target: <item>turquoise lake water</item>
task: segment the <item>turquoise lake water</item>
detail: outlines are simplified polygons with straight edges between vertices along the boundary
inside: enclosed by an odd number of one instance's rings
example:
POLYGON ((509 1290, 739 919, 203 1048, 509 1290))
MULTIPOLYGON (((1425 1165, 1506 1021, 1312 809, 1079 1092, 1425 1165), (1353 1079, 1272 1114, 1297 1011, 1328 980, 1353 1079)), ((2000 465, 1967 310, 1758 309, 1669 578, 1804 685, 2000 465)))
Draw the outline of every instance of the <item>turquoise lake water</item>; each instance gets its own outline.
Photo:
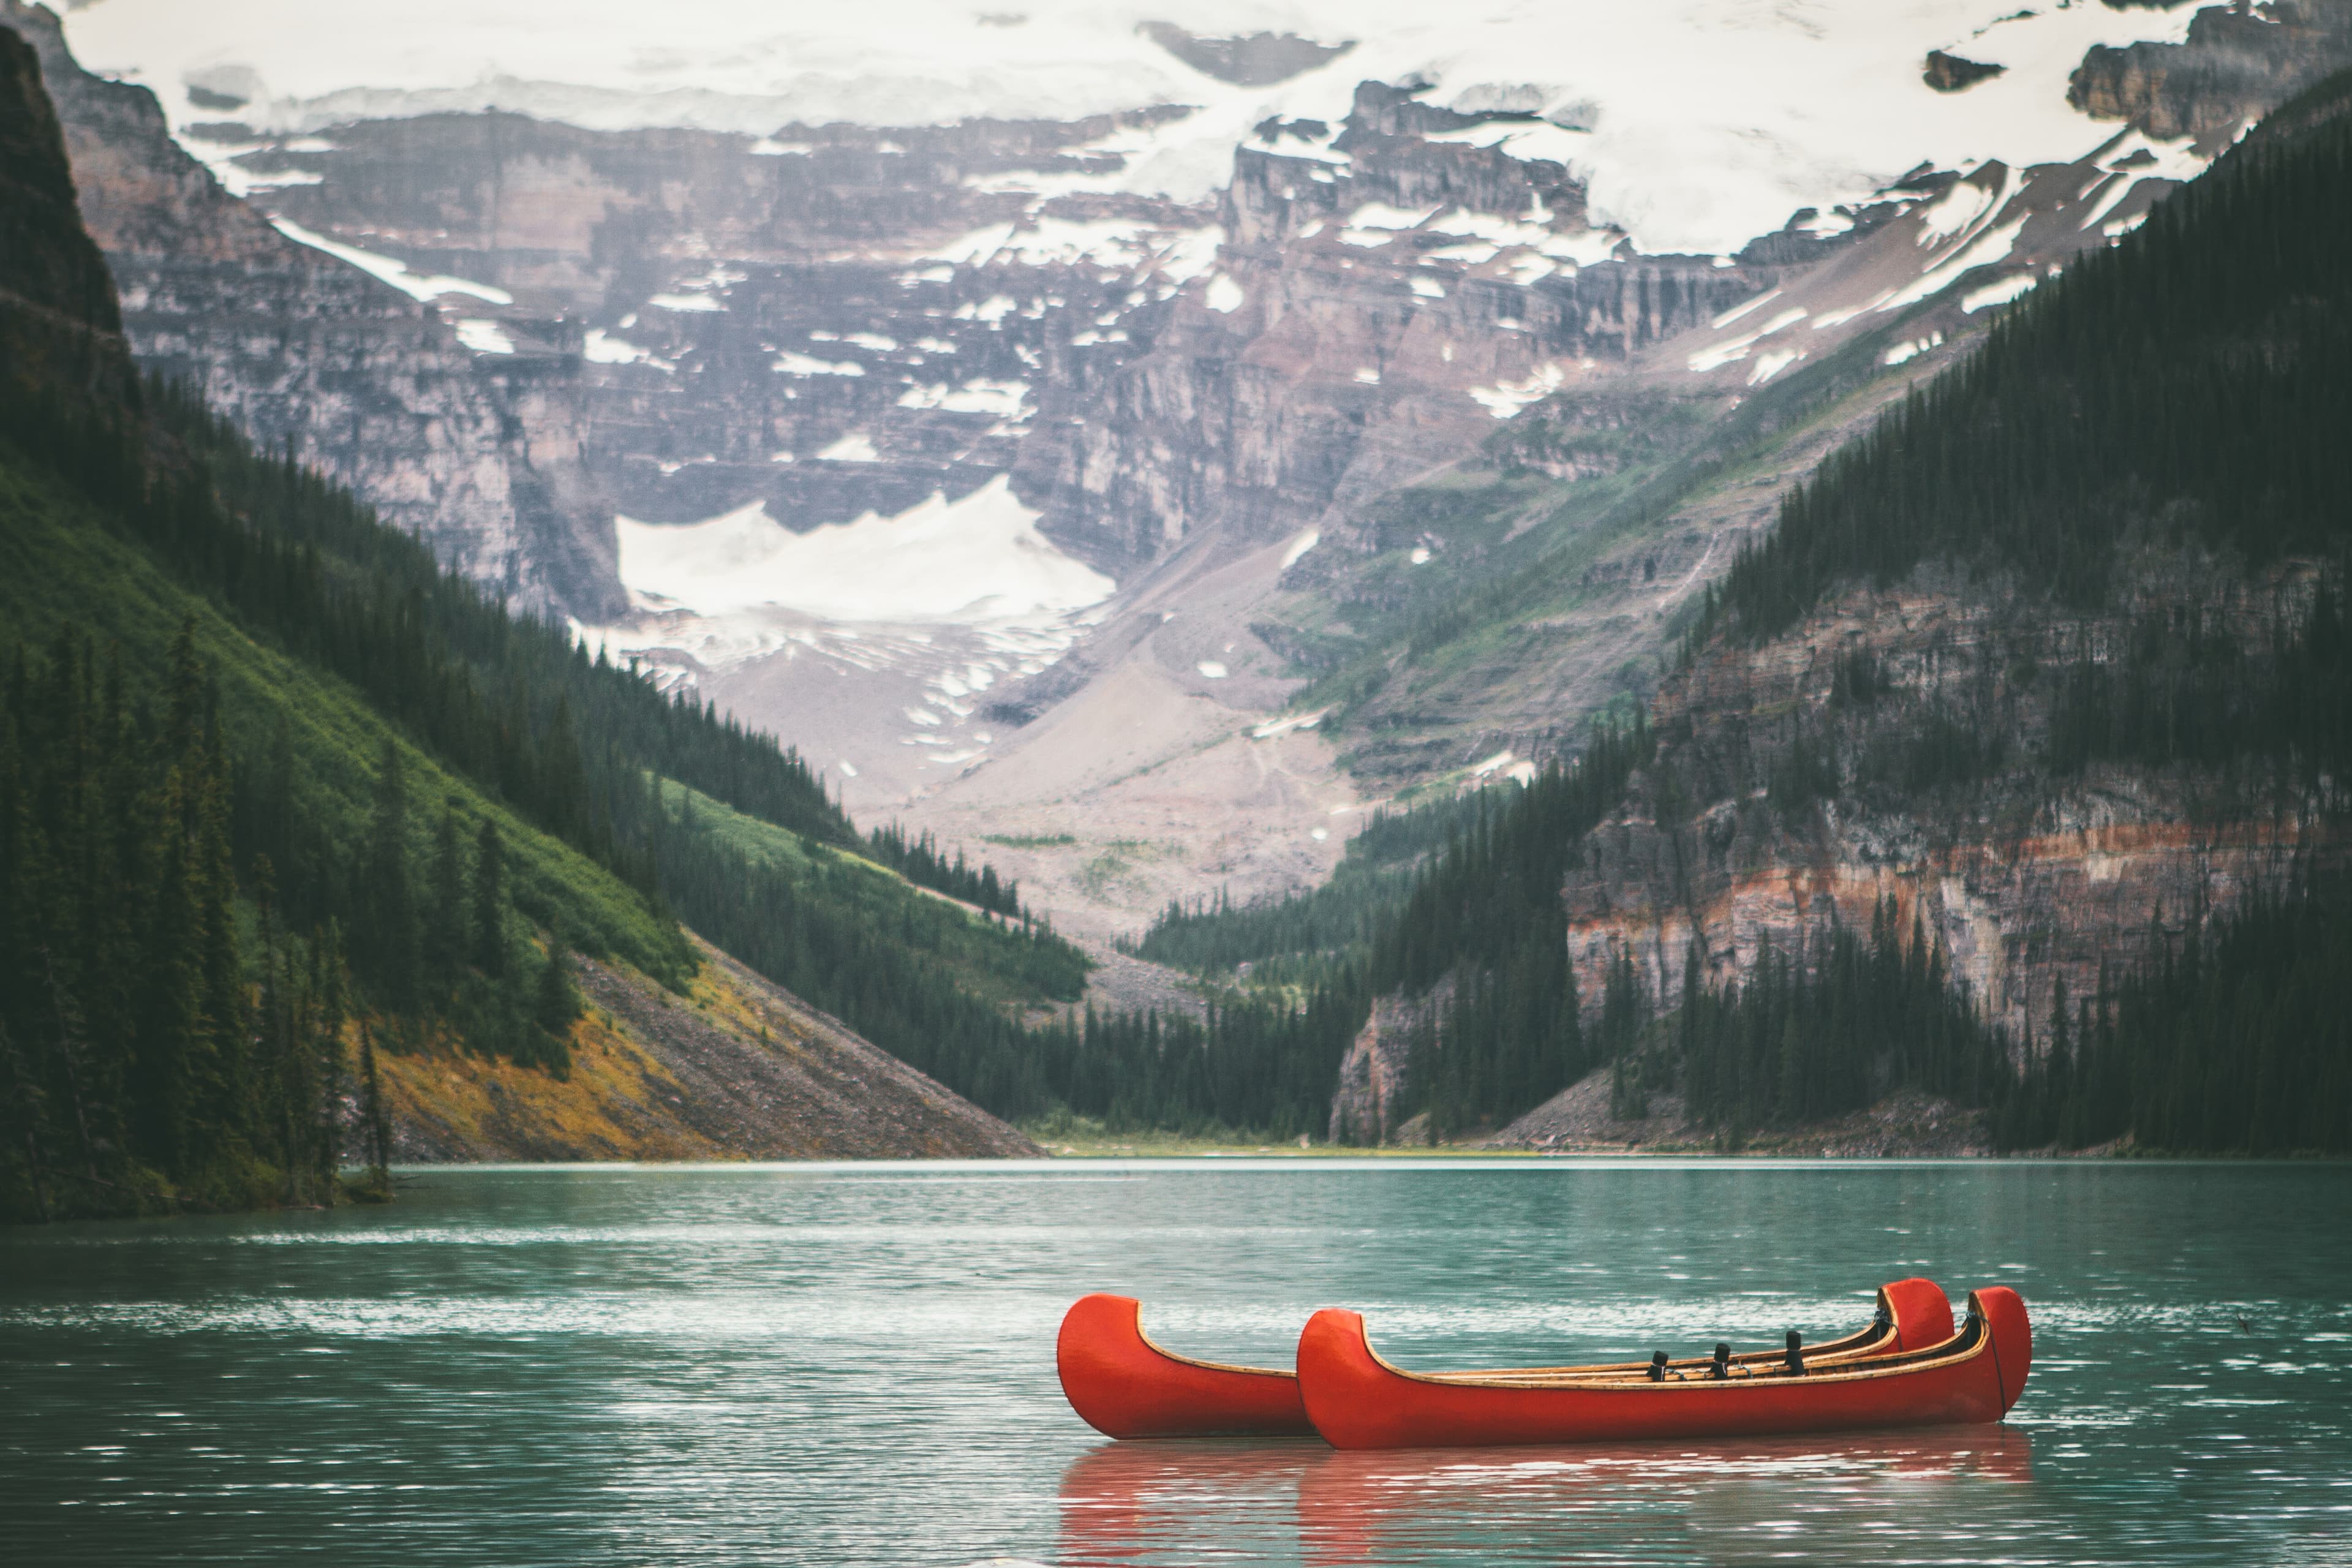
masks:
POLYGON ((26 1565, 331 1560, 342 1564, 1196 1564, 1879 1562, 1883 1563, 2352 1563, 2352 1167, 2331 1165, 1661 1162, 1311 1162, 483 1169, 408 1172, 401 1203, 383 1209, 8 1231, 0 1254, 0 1555, 26 1565), (1601 1360, 1846 1332, 1865 1320, 1878 1282, 1912 1274, 2020 1289, 2034 1319, 2036 1357, 2027 1394, 2004 1426, 1780 1440, 1343 1456, 1312 1441, 1108 1444, 1069 1414, 1052 1371, 1052 1337, 1067 1301, 1091 1289, 1140 1295, 1155 1338, 1202 1357, 1287 1363, 1299 1324, 1318 1305, 1358 1307, 1383 1352, 1408 1367, 1601 1360))

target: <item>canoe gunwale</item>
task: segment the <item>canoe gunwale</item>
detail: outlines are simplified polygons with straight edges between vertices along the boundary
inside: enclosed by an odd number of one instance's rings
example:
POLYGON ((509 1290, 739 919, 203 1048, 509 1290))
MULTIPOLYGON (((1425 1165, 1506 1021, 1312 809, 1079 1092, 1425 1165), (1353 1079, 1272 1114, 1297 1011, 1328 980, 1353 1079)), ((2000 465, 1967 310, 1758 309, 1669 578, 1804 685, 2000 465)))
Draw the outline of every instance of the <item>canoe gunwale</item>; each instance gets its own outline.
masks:
MULTIPOLYGON (((1650 1381, 1645 1377, 1563 1379, 1548 1382, 1517 1381, 1502 1374, 1469 1373, 1423 1373, 1399 1367, 1381 1355, 1363 1331, 1363 1349, 1382 1371, 1408 1382, 1457 1389, 1654 1394, 1670 1390, 1790 1389, 1917 1374, 1924 1371, 1960 1365, 1992 1352, 1996 1339, 1973 1289, 1963 1323, 1949 1339, 1939 1344, 1865 1360, 1848 1360, 1827 1370, 1742 1378, 1650 1381)), ((1620 1363, 1645 1368, 1648 1363, 1620 1363)))
POLYGON ((1245 1364, 1223 1363, 1189 1356, 1169 1350, 1151 1338, 1142 1328, 1139 1310, 1134 1334, 1144 1347, 1166 1361, 1186 1366, 1219 1373, 1296 1380, 1296 1370, 1260 1367, 1245 1364))
MULTIPOLYGON (((1569 1380, 1647 1374, 1651 1361, 1632 1361, 1545 1367, 1479 1369, 1413 1374, 1422 1381, 1483 1386, 1494 1382, 1507 1386, 1557 1386, 1570 1384, 1569 1380)), ((1903 1326, 1887 1294, 1887 1287, 1881 1286, 1875 1295, 1882 1318, 1852 1333, 1804 1349, 1807 1363, 1884 1358, 1890 1353, 1885 1347, 1891 1342, 1896 1353, 1912 1353, 1902 1349, 1903 1326)), ((1778 1363, 1785 1357, 1785 1349, 1737 1352, 1728 1359, 1732 1366, 1748 1366, 1778 1363)), ((1664 1363, 1668 1370, 1712 1367, 1712 1357, 1677 1358, 1664 1363)))

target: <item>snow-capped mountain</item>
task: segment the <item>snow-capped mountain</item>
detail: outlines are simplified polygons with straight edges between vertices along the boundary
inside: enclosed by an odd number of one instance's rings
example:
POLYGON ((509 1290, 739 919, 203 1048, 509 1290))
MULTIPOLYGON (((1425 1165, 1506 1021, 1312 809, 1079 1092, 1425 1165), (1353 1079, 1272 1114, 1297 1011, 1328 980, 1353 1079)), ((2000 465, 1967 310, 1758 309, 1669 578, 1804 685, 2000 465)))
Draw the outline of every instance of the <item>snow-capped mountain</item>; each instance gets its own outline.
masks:
MULTIPOLYGON (((526 0, 413 0, 395 7, 81 0, 62 32, 87 67, 153 91, 161 129, 270 225, 192 273, 194 222, 106 230, 142 355, 191 374, 273 446, 290 440, 462 562, 801 745, 865 812, 908 805, 954 827, 1053 840, 1078 816, 1120 842, 1182 844, 1076 878, 1106 904, 1146 906, 1208 879, 1245 893, 1328 862, 1360 797, 1310 724, 1271 718, 1298 684, 1296 662, 1262 636, 1276 595, 1359 594, 1351 563, 1382 556, 1381 496, 1622 384, 1719 411, 1900 321, 1877 361, 1925 371, 2081 247, 2104 244, 2352 38, 2342 0, 2286 0, 2254 7, 1958 0, 1481 0, 1445 9, 1396 0, 808 5, 576 0, 556 26, 526 0), (286 278, 366 291, 397 330, 368 347, 270 334, 286 278), (1200 851, 1205 812, 1235 826, 1200 851)), ((84 200, 138 209, 168 172, 158 146, 126 158, 119 88, 75 123, 84 200)), ((1726 537, 1656 551, 1686 593, 1729 558, 1726 537)), ((1502 754, 1475 711, 1430 752, 1435 769, 1502 754)), ((1643 631, 1607 643, 1612 668, 1648 648, 1643 631)))

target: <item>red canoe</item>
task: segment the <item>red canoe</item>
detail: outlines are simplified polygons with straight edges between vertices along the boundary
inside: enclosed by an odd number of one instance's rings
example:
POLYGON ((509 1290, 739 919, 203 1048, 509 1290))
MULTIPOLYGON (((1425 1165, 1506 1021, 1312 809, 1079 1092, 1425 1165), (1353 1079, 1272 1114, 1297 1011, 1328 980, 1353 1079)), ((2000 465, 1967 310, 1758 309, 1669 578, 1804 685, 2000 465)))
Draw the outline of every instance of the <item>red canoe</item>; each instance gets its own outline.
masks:
MULTIPOLYGON (((1057 1340, 1057 1369, 1068 1402, 1087 1423, 1113 1438, 1244 1435, 1314 1435, 1295 1373, 1197 1360, 1163 1350, 1141 1331, 1137 1299, 1094 1293, 1072 1305, 1057 1340)), ((1876 1319, 1863 1331, 1809 1349, 1811 1361, 1889 1355, 1941 1342, 1953 1333, 1949 1305, 1940 1288, 1923 1279, 1890 1282, 1878 1292, 1876 1319)), ((1646 1371, 1646 1363, 1506 1369, 1449 1376, 1542 1379, 1646 1371)), ((1735 1364, 1753 1365, 1778 1362, 1783 1352, 1769 1350, 1737 1356, 1735 1364)), ((1705 1368, 1706 1360, 1671 1363, 1672 1369, 1705 1368)))
POLYGON ((2015 1291, 1994 1286, 1969 1295, 1967 1321, 1943 1343, 1871 1357, 1809 1352, 1804 1374, 1756 1367, 1723 1381, 1705 1374, 1652 1382, 1645 1367, 1572 1373, 1412 1373, 1392 1366, 1371 1350, 1360 1315, 1341 1310, 1318 1310, 1302 1334, 1297 1362, 1300 1392, 1316 1428, 1338 1448, 1454 1447, 1771 1434, 1998 1421, 2018 1401, 2032 1352, 2027 1313, 2015 1291))
POLYGON ((1226 1364, 1179 1356, 1153 1343, 1139 1329, 1140 1301, 1123 1296, 1092 1293, 1074 1304, 1066 1316, 1057 1341, 1057 1368, 1066 1394, 1076 1412, 1090 1425, 1114 1439, 1240 1434, 1312 1436, 1315 1429, 1307 1417, 1295 1373, 1226 1364))

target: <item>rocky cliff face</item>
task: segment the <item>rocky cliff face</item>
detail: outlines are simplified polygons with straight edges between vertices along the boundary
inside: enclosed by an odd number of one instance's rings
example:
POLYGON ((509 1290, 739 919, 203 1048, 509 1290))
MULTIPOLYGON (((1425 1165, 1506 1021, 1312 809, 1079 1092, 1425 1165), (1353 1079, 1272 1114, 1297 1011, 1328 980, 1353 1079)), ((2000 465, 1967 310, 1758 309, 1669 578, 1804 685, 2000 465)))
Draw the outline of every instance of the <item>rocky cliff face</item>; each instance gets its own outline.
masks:
POLYGON ((2196 12, 2183 45, 2140 43, 2122 48, 2095 47, 2069 82, 2069 102, 2097 118, 2125 121, 2153 136, 2168 139, 2210 133, 2263 111, 2340 67, 2352 50, 2352 6, 2342 0, 2270 0, 2260 5, 2210 6, 2196 12))
POLYGON ((1953 979, 2016 1038, 2045 1031, 2054 981, 2078 997, 2258 892, 2284 889, 2292 871, 2343 859, 2341 785, 2296 790, 2258 767, 2160 770, 2113 763, 2053 773, 2042 761, 2069 669, 2105 668, 2154 621, 2257 651, 2308 609, 2320 567, 2303 560, 2250 577, 2186 557, 2146 565, 2135 588, 2096 616, 2055 610, 2027 584, 1978 585, 1929 578, 1887 593, 1853 592, 1781 639, 1708 658, 1668 684, 1655 705, 1664 740, 1657 767, 1637 780, 1622 814, 1593 832, 1564 887, 1581 994, 1597 999, 1616 954, 1630 953, 1660 1010, 1672 1010, 1694 957, 1712 987, 1742 978, 1767 941, 1783 953, 1819 949, 1834 925, 1866 932, 1882 900, 1944 950, 1953 979), (1853 696, 1854 670, 1872 670, 1874 695, 1853 696), (1818 794, 1790 783, 1810 770, 1818 794))
POLYGON ((264 446, 292 449, 372 502, 385 518, 431 542, 441 557, 535 609, 611 598, 611 543, 559 503, 575 486, 566 469, 566 399, 546 396, 547 363, 486 376, 451 323, 411 295, 282 235, 173 142, 152 92, 89 76, 73 62, 49 11, 17 0, 0 0, 0 22, 32 44, 58 111, 89 231, 104 251, 122 302, 123 327, 142 366, 197 383, 210 403, 264 446))
POLYGON ((1344 548, 1367 502, 1417 474, 1475 449, 1496 420, 1563 387, 1617 374, 1642 348, 1685 331, 1778 280, 1781 268, 1699 258, 1635 258, 1615 231, 1589 225, 1583 189, 1559 162, 1510 153, 1508 138, 1558 128, 1452 112, 1377 82, 1362 84, 1346 122, 1270 124, 1239 152, 1219 216, 1225 240, 1213 275, 1179 298, 1145 353, 1079 387, 1047 389, 1039 435, 1024 447, 1016 481, 1045 509, 1047 532, 1124 576, 1213 528, 1229 549, 1255 547, 1313 527, 1344 548))
MULTIPOLYGON (((284 140, 239 163, 299 179, 269 193, 271 206, 307 227, 395 254, 416 268, 484 280, 516 300, 478 312, 521 337, 556 315, 580 331, 586 450, 621 511, 647 521, 688 522, 757 502, 793 530, 905 510, 938 489, 961 495, 1006 469, 1050 358, 1075 382, 1129 339, 1082 331, 1143 285, 1206 216, 1149 198, 1052 195, 1054 184, 1119 163, 1101 146, 1150 128, 1147 113, 1064 122, 982 122, 907 130, 788 125, 763 138, 681 131, 591 132, 506 114, 445 115, 336 127, 331 137, 284 140)), ((240 139, 233 123, 205 133, 240 139)))

